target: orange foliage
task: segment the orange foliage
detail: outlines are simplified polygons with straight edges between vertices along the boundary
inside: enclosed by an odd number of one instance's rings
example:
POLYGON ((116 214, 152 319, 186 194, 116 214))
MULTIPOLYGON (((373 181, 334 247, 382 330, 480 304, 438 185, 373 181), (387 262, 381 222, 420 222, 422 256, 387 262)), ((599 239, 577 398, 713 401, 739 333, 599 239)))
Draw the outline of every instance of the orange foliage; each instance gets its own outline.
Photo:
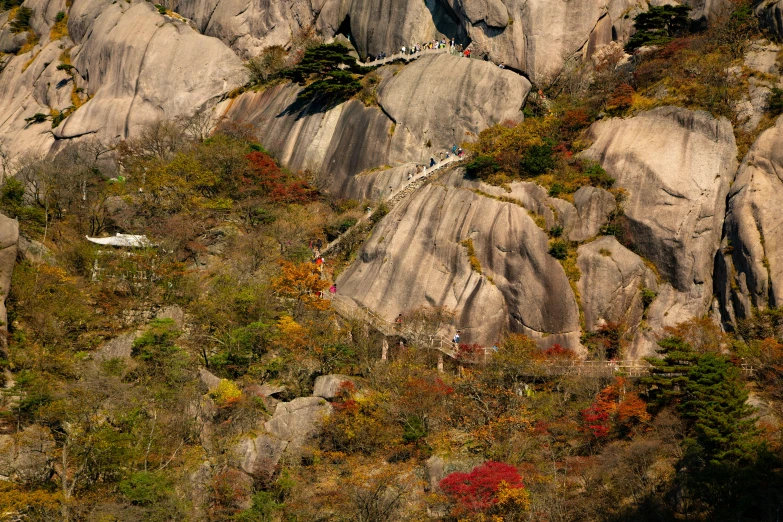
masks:
POLYGON ((320 295, 330 286, 328 281, 322 279, 316 265, 308 262, 297 264, 291 262, 283 261, 281 265, 281 275, 271 281, 274 289, 281 297, 293 299, 311 309, 318 310, 328 310, 330 303, 326 300, 322 299, 320 295))

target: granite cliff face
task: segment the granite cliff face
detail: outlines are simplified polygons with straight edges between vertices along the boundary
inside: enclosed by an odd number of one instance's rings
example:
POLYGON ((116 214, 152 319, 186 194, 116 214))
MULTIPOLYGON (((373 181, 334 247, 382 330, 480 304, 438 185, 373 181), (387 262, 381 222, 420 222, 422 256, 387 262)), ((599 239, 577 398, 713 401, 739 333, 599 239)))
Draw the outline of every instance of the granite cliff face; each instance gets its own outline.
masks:
POLYGON ((392 320, 398 313, 421 306, 443 306, 458 313, 453 325, 462 329, 468 342, 492 343, 506 330, 521 332, 540 339, 543 345, 558 343, 580 351, 579 335, 609 323, 622 324, 632 341, 626 357, 633 360, 655 351, 655 337, 664 327, 707 314, 712 307, 714 260, 721 239, 726 199, 736 168, 736 148, 730 122, 699 112, 665 106, 627 119, 609 119, 595 123, 588 134, 593 143, 583 156, 599 161, 621 188, 624 229, 623 240, 636 254, 611 237, 596 238, 616 206, 615 197, 599 188, 584 187, 574 195, 574 203, 547 196, 545 190, 531 183, 512 183, 505 190, 465 179, 461 170, 445 175, 414 194, 383 220, 354 263, 339 279, 340 292, 392 320), (541 217, 545 230, 559 224, 571 240, 583 243, 578 249, 578 300, 561 266, 548 252, 547 235, 527 213, 541 217), (483 272, 472 271, 462 240, 471 239, 483 272))
POLYGON ((31 5, 42 17, 33 19, 33 27, 42 40, 26 53, 6 57, 0 80, 0 138, 6 148, 17 155, 29 152, 44 152, 61 147, 64 142, 91 134, 105 141, 131 136, 140 126, 162 118, 174 118, 209 109, 224 95, 245 82, 245 72, 238 57, 219 40, 200 35, 185 23, 169 16, 161 16, 149 2, 111 3, 105 0, 76 0, 68 11, 67 36, 51 41, 49 33, 53 9, 65 9, 64 5, 51 4, 31 5), (28 123, 24 120, 38 113, 48 116, 53 111, 69 111, 74 111, 54 129, 51 122, 28 123))
MULTIPOLYGON (((326 175, 329 191, 345 197, 378 197, 372 187, 387 191, 390 183, 397 188, 397 180, 381 185, 373 181, 380 176, 387 181, 388 171, 357 175, 373 169, 404 164, 428 164, 430 158, 490 126, 505 121, 519 122, 523 118, 521 110, 531 86, 525 78, 486 62, 441 54, 422 57, 408 65, 382 67, 377 73, 383 78, 378 88, 378 106, 366 107, 355 99, 326 111, 315 103, 304 105, 296 101, 298 87, 289 84, 277 86, 260 93, 247 93, 228 103, 227 117, 254 124, 263 143, 293 170, 307 170, 326 175), (455 87, 450 88, 444 78, 455 87)), ((398 175, 401 181, 407 171, 398 175)))
POLYGON ((743 161, 729 195, 723 241, 717 259, 722 281, 715 288, 723 304, 723 319, 728 326, 734 325, 736 320, 750 317, 754 308, 778 307, 783 303, 783 260, 781 256, 783 236, 781 225, 783 218, 781 214, 781 166, 783 162, 780 146, 783 135, 783 124, 779 118, 776 125, 762 133, 743 161))

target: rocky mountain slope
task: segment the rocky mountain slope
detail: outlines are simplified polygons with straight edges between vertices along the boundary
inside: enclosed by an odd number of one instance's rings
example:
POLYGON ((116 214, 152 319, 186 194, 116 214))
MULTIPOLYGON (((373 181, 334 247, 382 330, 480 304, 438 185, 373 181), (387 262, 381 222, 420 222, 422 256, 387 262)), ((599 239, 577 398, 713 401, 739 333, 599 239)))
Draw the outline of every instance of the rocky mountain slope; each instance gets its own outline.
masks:
MULTIPOLYGON (((631 17, 643 7, 620 2, 570 4, 557 1, 521 4, 511 0, 409 2, 402 6, 381 1, 180 2, 158 8, 149 3, 78 0, 69 5, 28 1, 22 6, 33 11, 27 30, 12 29, 10 11, 1 32, 0 137, 6 157, 22 158, 27 152, 54 153, 90 136, 108 142, 133 136, 148 122, 204 113, 250 124, 264 145, 289 169, 311 171, 331 195, 347 198, 382 200, 406 186, 408 175, 492 125, 520 123, 533 82, 544 87, 575 62, 628 40, 631 17), (373 104, 352 100, 333 106, 299 100, 300 87, 289 82, 233 96, 248 77, 241 60, 271 45, 290 46, 309 32, 323 38, 346 35, 361 58, 435 38, 453 39, 486 60, 465 59, 448 52, 430 54, 413 61, 379 67, 373 104)), ((731 122, 697 111, 664 106, 626 118, 605 118, 593 124, 584 139, 591 144, 581 157, 598 161, 623 192, 623 201, 600 189, 578 191, 569 203, 530 183, 510 183, 504 190, 466 179, 462 169, 447 173, 404 200, 381 224, 338 283, 343 294, 389 318, 424 305, 444 306, 458 312, 452 328, 462 328, 471 342, 493 343, 508 329, 582 351, 581 336, 607 323, 624 323, 634 340, 625 356, 634 359, 650 353, 661 328, 710 313, 730 327, 757 307, 776 306, 780 275, 775 256, 774 171, 778 126, 763 133, 737 170, 737 148, 731 122), (568 277, 548 251, 548 231, 559 225, 578 246, 578 265, 584 277, 568 277), (619 259, 616 270, 597 257, 592 243, 616 212, 624 213, 628 250, 614 242, 606 249, 619 259), (482 271, 471 270, 462 242, 471 239, 482 271), (644 290, 657 296, 638 311, 644 290), (611 303, 620 294, 626 307, 611 303)), ((693 19, 719 18, 721 3, 693 5, 693 19)), ((755 8, 775 31, 774 3, 755 8)), ((771 91, 762 85, 762 102, 771 91)))

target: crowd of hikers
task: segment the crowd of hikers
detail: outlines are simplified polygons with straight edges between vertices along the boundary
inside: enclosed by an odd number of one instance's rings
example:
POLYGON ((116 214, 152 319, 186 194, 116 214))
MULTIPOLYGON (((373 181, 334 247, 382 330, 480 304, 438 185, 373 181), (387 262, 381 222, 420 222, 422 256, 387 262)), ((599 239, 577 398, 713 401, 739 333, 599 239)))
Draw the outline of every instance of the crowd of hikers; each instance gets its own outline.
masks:
MULTIPOLYGON (((438 49, 448 49, 449 53, 453 55, 461 55, 469 58, 471 55, 471 50, 469 46, 465 48, 460 44, 456 44, 453 38, 450 42, 443 37, 441 40, 434 40, 423 43, 413 43, 409 46, 402 46, 399 54, 412 56, 423 51, 438 49)), ((369 62, 380 60, 387 58, 388 54, 384 51, 373 57, 369 55, 365 61, 369 62)))

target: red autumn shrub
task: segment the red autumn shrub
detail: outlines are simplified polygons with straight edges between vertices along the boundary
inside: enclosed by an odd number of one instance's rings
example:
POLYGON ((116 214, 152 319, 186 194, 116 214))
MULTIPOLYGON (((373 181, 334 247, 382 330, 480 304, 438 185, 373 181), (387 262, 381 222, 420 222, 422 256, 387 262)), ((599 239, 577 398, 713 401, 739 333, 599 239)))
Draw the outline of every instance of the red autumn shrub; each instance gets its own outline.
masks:
POLYGON ((247 175, 242 178, 241 182, 240 191, 247 195, 254 195, 259 194, 276 203, 291 204, 297 203, 301 204, 311 202, 317 199, 318 195, 317 189, 310 186, 306 181, 283 170, 271 156, 259 151, 248 154, 249 169, 247 175))
POLYGON ((504 463, 488 461, 468 473, 456 472, 450 474, 440 481, 440 487, 457 505, 458 510, 465 512, 482 512, 487 510, 497 503, 496 495, 499 487, 503 481, 510 489, 524 489, 522 478, 516 468, 504 463))

